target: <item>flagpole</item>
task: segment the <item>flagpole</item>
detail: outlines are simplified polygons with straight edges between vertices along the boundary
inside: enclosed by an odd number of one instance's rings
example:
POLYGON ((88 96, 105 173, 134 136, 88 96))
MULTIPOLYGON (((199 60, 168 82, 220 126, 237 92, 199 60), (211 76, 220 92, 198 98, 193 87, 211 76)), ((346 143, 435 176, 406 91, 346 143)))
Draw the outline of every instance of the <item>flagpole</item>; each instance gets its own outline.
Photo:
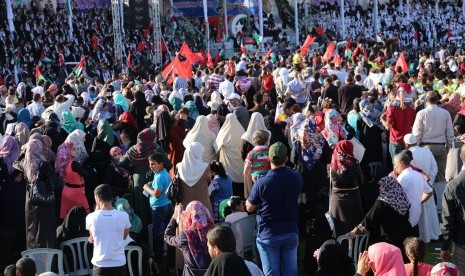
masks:
MULTIPOLYGON (((305 34, 308 34, 308 4, 306 0, 304 0, 303 3, 304 7, 305 19, 305 34)), ((310 4, 311 2, 311 0, 310 0, 310 4)))
MULTIPOLYGON (((258 6, 259 24, 259 33, 260 37, 263 37, 264 33, 263 32, 263 4, 262 0, 258 0, 258 6)), ((263 49, 263 43, 260 43, 260 48, 263 49)))
POLYGON ((407 17, 410 21, 410 0, 406 0, 407 10, 407 17))
POLYGON ((206 32, 205 31, 206 39, 206 43, 207 51, 210 50, 210 40, 208 16, 208 11, 207 0, 203 0, 203 6, 204 16, 206 32))
POLYGON ((226 38, 222 40, 225 41, 228 39, 229 39, 228 21, 227 6, 227 0, 223 0, 223 4, 224 18, 225 37, 226 38))
POLYGON ((298 47, 300 43, 299 42, 299 30, 298 13, 298 0, 294 0, 294 15, 295 33, 295 46, 298 47))
POLYGON ((15 28, 13 20, 14 16, 13 14, 11 0, 6 0, 7 16, 9 28, 10 34, 12 41, 14 38, 14 34, 15 28))
POLYGON ((68 18, 69 32, 69 36, 71 42, 73 38, 73 26, 72 11, 71 2, 70 0, 66 0, 66 4, 68 9, 68 18))
MULTIPOLYGON (((345 13, 345 0, 340 0, 340 13, 341 19, 342 33, 342 37, 344 40, 346 36, 345 33, 345 13)), ((376 1, 378 0, 374 0, 376 1)))
POLYGON ((375 37, 378 32, 377 28, 378 16, 378 0, 374 0, 374 11, 373 22, 374 20, 373 24, 375 37))
POLYGON ((462 16, 465 17, 465 1, 462 1, 462 16))
POLYGON ((124 21, 123 0, 119 0, 120 11, 120 15, 121 29, 123 35, 124 37, 125 32, 124 25, 124 21))

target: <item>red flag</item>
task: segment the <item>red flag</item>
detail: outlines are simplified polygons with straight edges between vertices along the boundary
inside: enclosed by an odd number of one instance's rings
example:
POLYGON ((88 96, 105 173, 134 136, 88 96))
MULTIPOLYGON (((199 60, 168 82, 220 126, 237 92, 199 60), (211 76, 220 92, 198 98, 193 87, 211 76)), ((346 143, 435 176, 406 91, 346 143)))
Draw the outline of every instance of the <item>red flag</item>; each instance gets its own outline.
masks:
POLYGON ((241 46, 240 47, 242 54, 246 55, 246 49, 243 43, 244 42, 241 42, 241 46))
POLYGON ((307 54, 309 46, 315 41, 315 37, 310 36, 312 35, 307 35, 307 36, 301 49, 301 53, 304 57, 307 54))
POLYGON ((405 57, 403 53, 403 51, 399 56, 396 63, 396 68, 399 67, 401 67, 404 74, 408 72, 408 65, 405 59, 405 57))
POLYGON ((334 58, 333 59, 334 64, 336 65, 340 65, 342 61, 339 55, 340 54, 336 54, 334 58))
POLYGON ((131 53, 128 53, 127 60, 128 65, 130 69, 134 71, 133 69, 132 58, 132 57, 131 53))
POLYGON ((319 26, 320 27, 317 27, 315 31, 317 31, 315 32, 321 36, 324 36, 325 35, 325 31, 324 31, 323 27, 319 26))
POLYGON ((332 56, 333 53, 335 49, 335 45, 336 46, 334 42, 330 42, 327 47, 325 54, 323 56, 323 60, 324 62, 328 62, 332 56))
POLYGON ((140 52, 144 51, 144 50, 146 46, 146 42, 139 42, 139 43, 136 48, 137 51, 140 52))
POLYGON ((351 48, 352 40, 351 38, 350 38, 346 40, 347 44, 346 43, 345 51, 349 50, 351 48))
POLYGON ((217 51, 215 57, 214 63, 217 64, 219 63, 220 59, 220 53, 219 52, 221 51, 217 51))
POLYGON ((60 48, 59 51, 58 58, 60 65, 64 65, 64 57, 63 52, 60 48))
POLYGON ((162 39, 161 42, 161 46, 162 52, 163 52, 167 51, 167 47, 164 41, 164 39, 162 39))
POLYGON ((211 54, 210 50, 208 50, 207 57, 207 66, 212 69, 214 68, 214 67, 211 54))
POLYGON ((450 28, 448 28, 447 31, 447 37, 450 38, 452 36, 450 28))
POLYGON ((92 43, 92 48, 96 51, 98 51, 99 47, 99 40, 96 34, 94 32, 92 43))
POLYGON ((184 42, 179 52, 179 55, 186 57, 186 58, 190 63, 194 63, 201 62, 203 58, 195 53, 193 53, 186 42, 184 42))
POLYGON ((187 79, 193 78, 193 74, 191 69, 191 65, 188 60, 184 61, 180 61, 179 58, 176 58, 163 70, 162 75, 165 79, 169 74, 171 74, 170 78, 168 80, 168 84, 172 84, 173 80, 172 74, 178 74, 178 76, 187 79))
POLYGON ((414 35, 414 39, 417 40, 419 39, 419 35, 417 31, 415 31, 414 35))

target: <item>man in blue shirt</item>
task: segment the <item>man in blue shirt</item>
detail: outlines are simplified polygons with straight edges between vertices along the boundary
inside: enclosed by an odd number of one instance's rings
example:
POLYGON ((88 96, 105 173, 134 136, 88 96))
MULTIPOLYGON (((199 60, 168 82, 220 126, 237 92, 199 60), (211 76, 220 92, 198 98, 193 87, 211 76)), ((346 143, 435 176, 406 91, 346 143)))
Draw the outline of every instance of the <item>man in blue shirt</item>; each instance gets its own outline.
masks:
POLYGON ((144 185, 144 192, 148 193, 150 204, 152 211, 152 217, 155 260, 160 267, 163 262, 163 251, 164 247, 163 242, 163 234, 173 214, 173 209, 172 202, 166 197, 166 191, 171 182, 169 174, 164 167, 164 155, 160 153, 152 153, 148 159, 150 168, 154 174, 154 180, 144 185))
POLYGON ((263 177, 257 180, 246 203, 247 212, 252 212, 257 211, 258 234, 256 243, 259 251, 262 262, 265 275, 297 275, 298 218, 298 200, 303 184, 302 178, 298 173, 286 166, 287 156, 287 150, 285 144, 278 142, 269 147, 269 157, 271 165, 271 170, 263 177))

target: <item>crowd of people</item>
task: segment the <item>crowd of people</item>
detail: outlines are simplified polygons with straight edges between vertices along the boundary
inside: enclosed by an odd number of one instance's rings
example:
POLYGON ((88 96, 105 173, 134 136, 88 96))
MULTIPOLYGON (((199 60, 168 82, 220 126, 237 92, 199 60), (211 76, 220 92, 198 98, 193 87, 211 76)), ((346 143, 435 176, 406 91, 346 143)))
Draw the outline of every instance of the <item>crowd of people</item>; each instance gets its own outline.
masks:
MULTIPOLYGON (((338 60, 317 50, 298 49, 262 56, 244 53, 213 64, 191 63, 182 56, 175 57, 191 67, 193 78, 186 78, 176 71, 162 76, 151 67, 147 32, 134 31, 124 44, 140 57, 140 63, 115 65, 113 61, 110 12, 94 9, 76 15, 75 38, 68 38, 65 9, 54 13, 49 6, 39 9, 33 2, 30 9, 15 8, 17 29, 13 38, 9 37, 6 25, 2 25, 0 55, 2 82, 0 86, 0 234, 2 266, 15 263, 24 249, 59 248, 61 242, 86 236, 93 245, 94 275, 127 275, 124 245, 135 244, 143 248, 144 272, 165 275, 174 270, 186 275, 298 275, 297 247, 306 247, 302 270, 314 275, 366 275, 371 270, 374 275, 445 275, 445 271, 465 274, 464 176, 461 167, 465 159, 465 147, 458 146, 465 135, 465 50, 450 44, 412 44, 401 54, 387 42, 361 39, 353 32, 354 43, 338 47, 338 60), (255 264, 233 254, 242 247, 228 225, 252 215, 257 217, 257 247, 261 260, 255 264), (347 249, 334 240, 344 234, 351 238, 369 233, 369 246, 356 264, 347 255, 347 249), (428 264, 424 262, 426 243, 440 240, 441 260, 454 263, 428 264), (77 61, 84 55, 87 61, 81 73, 69 75, 61 62, 48 62, 45 58, 62 56, 64 61, 77 61), (38 60, 48 79, 31 80, 38 60), (19 69, 20 83, 15 84, 11 65, 19 69), (437 189, 448 180, 444 193, 437 189), (437 206, 443 214, 439 220, 437 206)), ((21 276, 35 274, 34 262, 23 258, 4 272, 9 274, 15 266, 21 276)), ((391 10, 393 6, 381 6, 381 23, 385 19, 383 9, 391 10)), ((451 5, 439 6, 447 11, 451 5)))

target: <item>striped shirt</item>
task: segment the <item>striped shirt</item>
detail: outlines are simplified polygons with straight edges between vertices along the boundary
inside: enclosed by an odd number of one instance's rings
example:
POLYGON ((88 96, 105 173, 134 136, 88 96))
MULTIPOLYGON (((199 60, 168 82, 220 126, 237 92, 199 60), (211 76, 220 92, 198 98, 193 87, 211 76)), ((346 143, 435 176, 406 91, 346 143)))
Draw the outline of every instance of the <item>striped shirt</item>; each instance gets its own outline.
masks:
POLYGON ((248 154, 245 161, 251 164, 251 175, 254 176, 263 176, 271 169, 270 164, 268 157, 269 146, 255 146, 248 154))

